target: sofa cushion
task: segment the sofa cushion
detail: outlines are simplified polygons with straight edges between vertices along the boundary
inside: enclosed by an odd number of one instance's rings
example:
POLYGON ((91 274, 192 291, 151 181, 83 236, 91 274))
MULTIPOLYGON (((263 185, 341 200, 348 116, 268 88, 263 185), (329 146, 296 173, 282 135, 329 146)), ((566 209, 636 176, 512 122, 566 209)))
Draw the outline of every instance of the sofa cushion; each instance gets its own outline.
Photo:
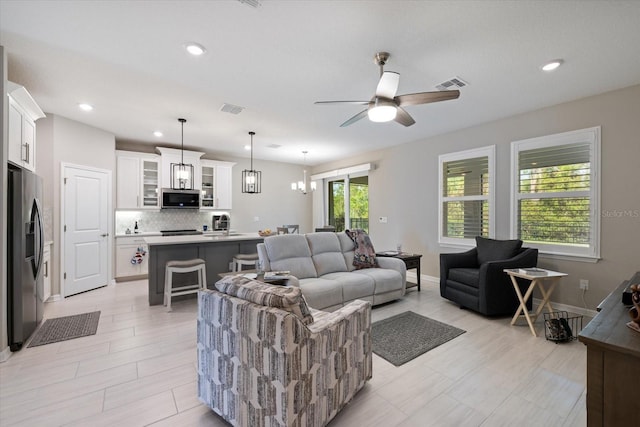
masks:
POLYGON ((448 272, 448 279, 452 281, 462 283, 466 285, 471 286, 475 288, 479 288, 479 273, 480 269, 470 268, 451 268, 448 272))
POLYGON ((365 299, 365 298, 373 295, 375 290, 375 283, 372 277, 365 275, 355 274, 348 272, 333 272, 320 277, 323 279, 334 280, 342 284, 342 291, 344 302, 356 299, 365 299))
POLYGON ((345 233, 352 239, 355 244, 355 247, 353 265, 358 269, 379 267, 376 260, 375 250, 367 233, 361 229, 356 229, 354 230, 346 230, 345 233))
POLYGON ((264 243, 269 260, 271 270, 276 271, 289 270, 290 274, 300 279, 317 277, 317 273, 311 257, 311 252, 305 235, 287 235, 272 236, 265 238, 264 243))
POLYGON ((234 276, 232 275, 222 279, 215 284, 216 289, 225 294, 249 301, 259 305, 278 308, 290 312, 295 315, 306 325, 313 323, 313 318, 308 307, 305 299, 299 287, 295 287, 270 285, 239 275, 234 276))
POLYGON ((305 234, 307 239, 316 271, 319 277, 329 273, 338 272, 348 272, 347 267, 337 235, 334 233, 318 232, 316 233, 305 234))
POLYGON ((403 279, 401 274, 395 270, 375 268, 365 269, 357 270, 351 274, 360 274, 365 275, 373 279, 375 283, 375 290, 374 294, 382 294, 388 292, 402 290, 403 292, 403 279))
POLYGON ((493 261, 506 260, 511 258, 518 254, 519 251, 522 246, 522 240, 497 240, 485 238, 478 236, 476 238, 477 254, 478 264, 480 265, 486 262, 493 261))
POLYGON ((342 290, 342 285, 339 281, 319 278, 308 278, 300 280, 300 287, 309 305, 314 308, 324 310, 331 307, 342 306, 344 300, 342 290))

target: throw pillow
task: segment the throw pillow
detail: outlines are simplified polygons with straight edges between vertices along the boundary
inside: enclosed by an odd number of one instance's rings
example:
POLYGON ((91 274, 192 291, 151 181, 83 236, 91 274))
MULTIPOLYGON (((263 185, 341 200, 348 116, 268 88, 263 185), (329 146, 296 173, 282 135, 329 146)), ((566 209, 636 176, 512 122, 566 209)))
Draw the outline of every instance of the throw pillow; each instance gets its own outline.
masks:
POLYGON ((351 239, 355 245, 353 265, 358 269, 371 268, 379 267, 376 259, 375 250, 367 233, 361 229, 356 229, 354 230, 345 230, 345 232, 351 239))
POLYGON ((497 240, 485 238, 478 236, 476 238, 477 254, 478 264, 480 265, 486 262, 492 261, 507 260, 517 255, 522 246, 522 240, 497 240))
POLYGON ((298 317, 306 326, 313 322, 313 317, 299 287, 270 285, 242 276, 228 276, 214 284, 217 290, 228 295, 243 299, 259 305, 279 308, 292 313, 298 317))

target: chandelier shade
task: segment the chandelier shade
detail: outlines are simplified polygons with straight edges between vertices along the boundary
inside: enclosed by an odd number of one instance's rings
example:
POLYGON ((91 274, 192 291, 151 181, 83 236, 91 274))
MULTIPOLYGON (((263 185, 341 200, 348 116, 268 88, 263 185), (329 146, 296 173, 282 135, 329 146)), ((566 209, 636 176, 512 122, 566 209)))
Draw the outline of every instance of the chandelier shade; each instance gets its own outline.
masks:
POLYGON ((253 137, 256 133, 250 130, 249 134, 251 139, 251 144, 250 148, 251 152, 250 168, 249 170, 245 169, 242 173, 242 193, 254 194, 261 193, 261 171, 258 171, 253 168, 253 137))

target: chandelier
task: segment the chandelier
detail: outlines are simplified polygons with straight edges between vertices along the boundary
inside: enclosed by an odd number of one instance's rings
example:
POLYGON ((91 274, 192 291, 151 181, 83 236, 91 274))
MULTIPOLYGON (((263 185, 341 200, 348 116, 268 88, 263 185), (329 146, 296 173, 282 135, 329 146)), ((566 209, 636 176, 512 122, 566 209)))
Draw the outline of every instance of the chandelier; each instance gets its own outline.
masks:
POLYGON ((261 171, 254 170, 253 165, 253 137, 256 133, 250 130, 249 134, 251 139, 250 170, 243 170, 242 175, 242 193, 247 193, 252 194, 261 193, 261 171))
POLYGON ((193 165, 184 163, 184 124, 187 120, 183 118, 179 118, 178 120, 181 124, 181 159, 180 163, 171 163, 171 187, 174 189, 193 189, 193 185, 194 169, 193 165))
POLYGON ((307 188, 310 188, 311 192, 316 190, 316 181, 311 181, 308 186, 307 181, 306 158, 307 151, 302 151, 304 157, 303 170, 303 177, 301 181, 291 183, 291 189, 295 191, 299 191, 303 194, 307 195, 307 188))

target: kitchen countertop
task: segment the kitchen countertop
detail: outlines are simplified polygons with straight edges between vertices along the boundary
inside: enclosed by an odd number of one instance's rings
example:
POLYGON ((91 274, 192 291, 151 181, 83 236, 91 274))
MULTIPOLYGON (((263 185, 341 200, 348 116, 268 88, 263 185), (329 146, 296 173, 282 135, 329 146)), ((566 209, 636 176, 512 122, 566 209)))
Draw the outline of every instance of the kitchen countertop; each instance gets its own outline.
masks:
POLYGON ((156 245, 171 245, 182 244, 205 243, 210 243, 230 241, 237 241, 263 239, 257 232, 253 233, 232 233, 228 236, 219 234, 209 233, 198 235, 166 236, 162 236, 158 235, 154 236, 146 236, 145 239, 146 243, 151 246, 156 245))
POLYGON ((140 237, 157 236, 161 236, 161 232, 157 231, 159 232, 151 232, 131 233, 130 234, 122 233, 116 234, 115 237, 140 237))

